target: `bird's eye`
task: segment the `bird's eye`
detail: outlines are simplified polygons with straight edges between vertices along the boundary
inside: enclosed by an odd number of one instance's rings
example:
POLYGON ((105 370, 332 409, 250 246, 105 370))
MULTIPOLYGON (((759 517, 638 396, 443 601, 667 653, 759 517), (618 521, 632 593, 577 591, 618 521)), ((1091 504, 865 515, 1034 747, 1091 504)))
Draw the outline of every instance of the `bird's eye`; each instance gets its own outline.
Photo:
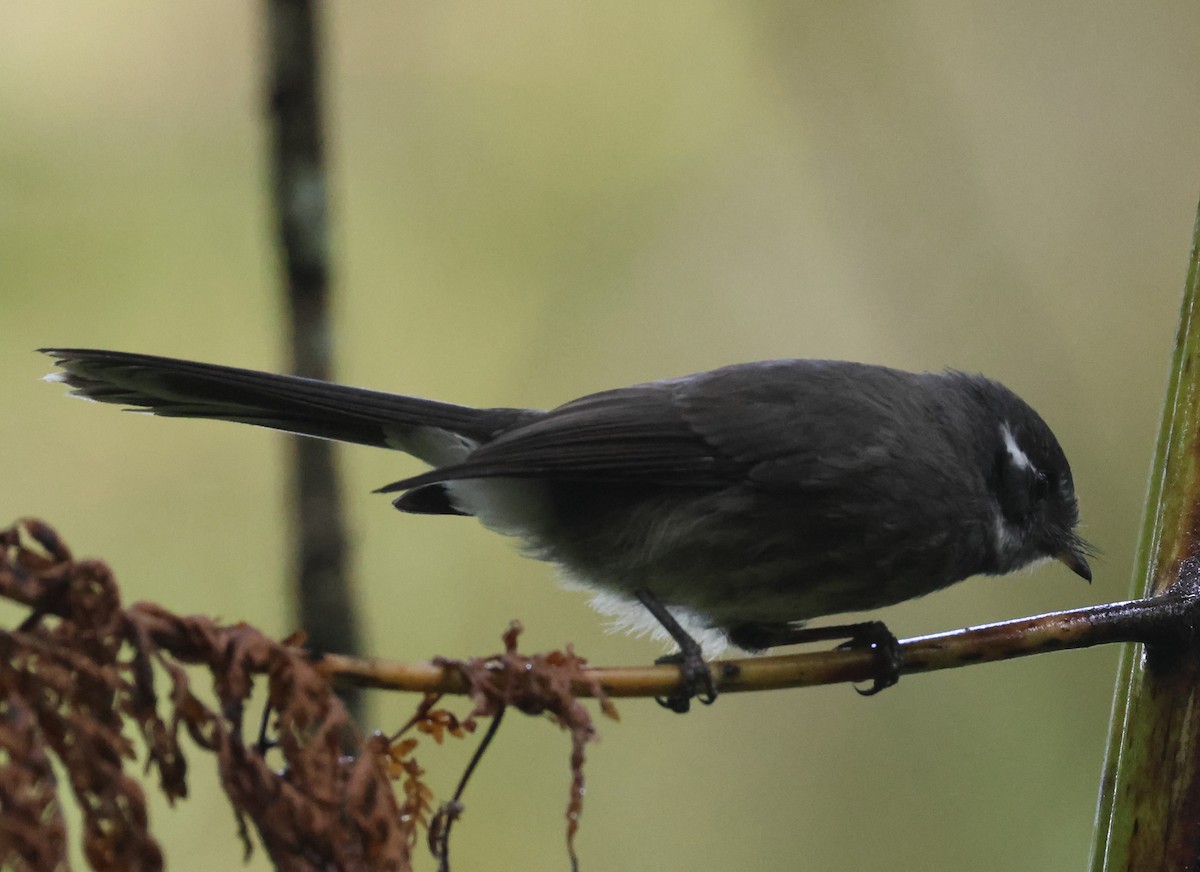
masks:
POLYGON ((1048 496, 1049 490, 1049 482, 1047 476, 1039 471, 1034 471, 1032 485, 1032 494, 1035 501, 1042 501, 1048 496))
POLYGON ((1017 459, 1008 449, 1002 449, 997 456, 993 474, 993 493, 1005 518, 1011 523, 1021 525, 1029 522, 1048 498, 1051 484, 1047 476, 1031 464, 1023 454, 1017 459))

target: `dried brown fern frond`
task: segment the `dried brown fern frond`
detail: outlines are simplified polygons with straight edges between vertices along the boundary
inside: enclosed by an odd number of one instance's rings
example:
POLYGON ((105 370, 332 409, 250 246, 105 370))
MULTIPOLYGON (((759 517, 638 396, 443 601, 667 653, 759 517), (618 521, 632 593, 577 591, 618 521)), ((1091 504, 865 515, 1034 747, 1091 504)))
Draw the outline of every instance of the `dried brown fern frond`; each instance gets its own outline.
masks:
POLYGON ((140 735, 162 792, 171 800, 187 795, 187 764, 178 738, 182 727, 200 747, 216 755, 222 782, 243 828, 243 841, 251 849, 246 823, 251 822, 278 869, 408 869, 418 816, 407 814, 391 788, 387 742, 377 737, 361 742, 354 757, 342 756, 342 743, 350 728, 342 705, 299 648, 277 643, 247 625, 222 626, 205 617, 179 617, 146 602, 122 609, 112 572, 99 560, 76 561, 50 526, 32 519, 0 532, 0 595, 30 607, 30 616, 14 631, 0 631, 0 698, 4 716, 0 730, 0 798, 5 809, 0 867, 66 868, 66 841, 51 758, 60 760, 83 816, 82 846, 89 865, 98 870, 162 869, 162 850, 150 833, 143 790, 124 769, 135 757, 131 727, 140 735), (268 700, 284 768, 268 766, 261 748, 243 735, 243 715, 257 675, 267 676, 268 700), (193 693, 184 663, 208 667, 220 711, 215 711, 193 693), (166 699, 161 701, 154 679, 160 671, 168 677, 166 699))
POLYGON ((390 738, 378 734, 363 740, 352 727, 328 677, 292 639, 277 643, 246 624, 221 625, 206 617, 181 617, 152 602, 122 607, 113 574, 101 560, 76 560, 54 530, 42 522, 29 519, 0 532, 0 596, 28 607, 30 615, 15 629, 0 634, 0 868, 68 868, 67 836, 53 760, 58 759, 83 814, 82 846, 89 865, 98 871, 163 869, 163 852, 151 833, 142 786, 126 771, 135 761, 139 739, 160 789, 170 801, 187 796, 187 762, 179 735, 184 731, 200 750, 215 755, 222 784, 236 814, 247 853, 251 850, 251 824, 276 867, 287 870, 409 870, 419 828, 426 827, 441 868, 448 869, 448 836, 467 782, 507 708, 550 717, 571 736, 567 839, 570 851, 582 807, 584 746, 595 737, 594 723, 576 694, 596 696, 607 716, 617 716, 598 681, 571 650, 524 656, 515 647, 521 627, 514 622, 505 634, 503 653, 462 661, 439 658, 437 667, 457 676, 473 703, 465 718, 437 706, 440 695, 425 695, 406 727, 390 738), (440 742, 473 734, 481 717, 492 721, 452 800, 438 810, 413 753, 418 739, 402 737, 409 728, 440 742), (265 677, 272 741, 246 733, 246 712, 257 680, 265 677), (189 665, 209 670, 215 707, 194 692, 189 665), (265 754, 279 751, 284 766, 266 764, 265 754))

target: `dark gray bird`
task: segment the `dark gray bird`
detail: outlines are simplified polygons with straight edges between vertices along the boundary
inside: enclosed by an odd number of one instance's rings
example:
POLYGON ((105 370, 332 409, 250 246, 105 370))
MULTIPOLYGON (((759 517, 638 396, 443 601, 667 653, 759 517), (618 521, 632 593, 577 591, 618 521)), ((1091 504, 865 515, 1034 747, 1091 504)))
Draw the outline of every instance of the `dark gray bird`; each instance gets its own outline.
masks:
POLYGON ((874 609, 924 595, 976 574, 999 575, 1054 557, 1090 581, 1089 546, 1077 535, 1078 509, 1069 463, 1050 429, 1032 408, 995 380, 959 372, 913 373, 858 363, 816 360, 763 361, 592 394, 547 411, 506 408, 478 409, 281 375, 137 354, 77 349, 43 349, 63 369, 49 379, 65 382, 77 396, 174 417, 220 419, 407 452, 432 466, 430 471, 385 486, 403 512, 477 516, 486 527, 522 539, 531 555, 558 564, 570 581, 595 592, 594 605, 629 630, 667 632, 681 645, 680 661, 691 690, 671 706, 686 708, 686 696, 711 686, 699 652, 716 653, 728 642, 751 651, 807 639, 801 624, 819 616, 874 609))

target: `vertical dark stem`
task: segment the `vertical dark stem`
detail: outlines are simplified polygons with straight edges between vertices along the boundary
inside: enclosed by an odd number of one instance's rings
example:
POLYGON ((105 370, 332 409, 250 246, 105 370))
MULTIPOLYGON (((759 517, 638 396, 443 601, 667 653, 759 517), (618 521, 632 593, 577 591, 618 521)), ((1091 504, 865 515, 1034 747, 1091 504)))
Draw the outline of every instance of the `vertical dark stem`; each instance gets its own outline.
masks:
MULTIPOLYGON (((316 0, 267 0, 268 87, 273 153, 273 200, 286 280, 286 295, 291 316, 290 346, 292 371, 299 375, 327 380, 332 376, 329 300, 329 236, 318 75, 318 13, 316 0)), ((291 489, 299 623, 308 634, 310 646, 317 651, 360 651, 358 623, 347 571, 347 545, 337 470, 330 442, 299 438, 292 442, 291 489)), ((356 716, 359 703, 357 695, 347 700, 356 716)))

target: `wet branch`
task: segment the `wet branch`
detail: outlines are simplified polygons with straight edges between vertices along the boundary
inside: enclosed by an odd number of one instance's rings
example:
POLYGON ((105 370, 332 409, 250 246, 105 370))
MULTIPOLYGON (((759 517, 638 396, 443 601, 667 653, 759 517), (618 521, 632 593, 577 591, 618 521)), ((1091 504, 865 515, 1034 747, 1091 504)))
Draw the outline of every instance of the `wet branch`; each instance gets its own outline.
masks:
MULTIPOLYGON (((1145 642, 1161 660, 1191 643, 1200 608, 1200 586, 1195 579, 1185 579, 1157 597, 1047 614, 908 639, 900 641, 900 673, 906 675, 1112 643, 1145 642)), ((710 666, 718 693, 736 693, 874 680, 880 666, 875 652, 868 649, 839 649, 828 651, 713 661, 710 666)), ((468 684, 451 662, 437 660, 413 663, 327 654, 316 667, 325 676, 363 686, 405 691, 457 694, 467 692, 468 684)), ((674 665, 626 667, 594 667, 583 670, 587 678, 572 688, 576 696, 588 696, 596 684, 610 697, 662 697, 677 688, 680 673, 674 665)))

